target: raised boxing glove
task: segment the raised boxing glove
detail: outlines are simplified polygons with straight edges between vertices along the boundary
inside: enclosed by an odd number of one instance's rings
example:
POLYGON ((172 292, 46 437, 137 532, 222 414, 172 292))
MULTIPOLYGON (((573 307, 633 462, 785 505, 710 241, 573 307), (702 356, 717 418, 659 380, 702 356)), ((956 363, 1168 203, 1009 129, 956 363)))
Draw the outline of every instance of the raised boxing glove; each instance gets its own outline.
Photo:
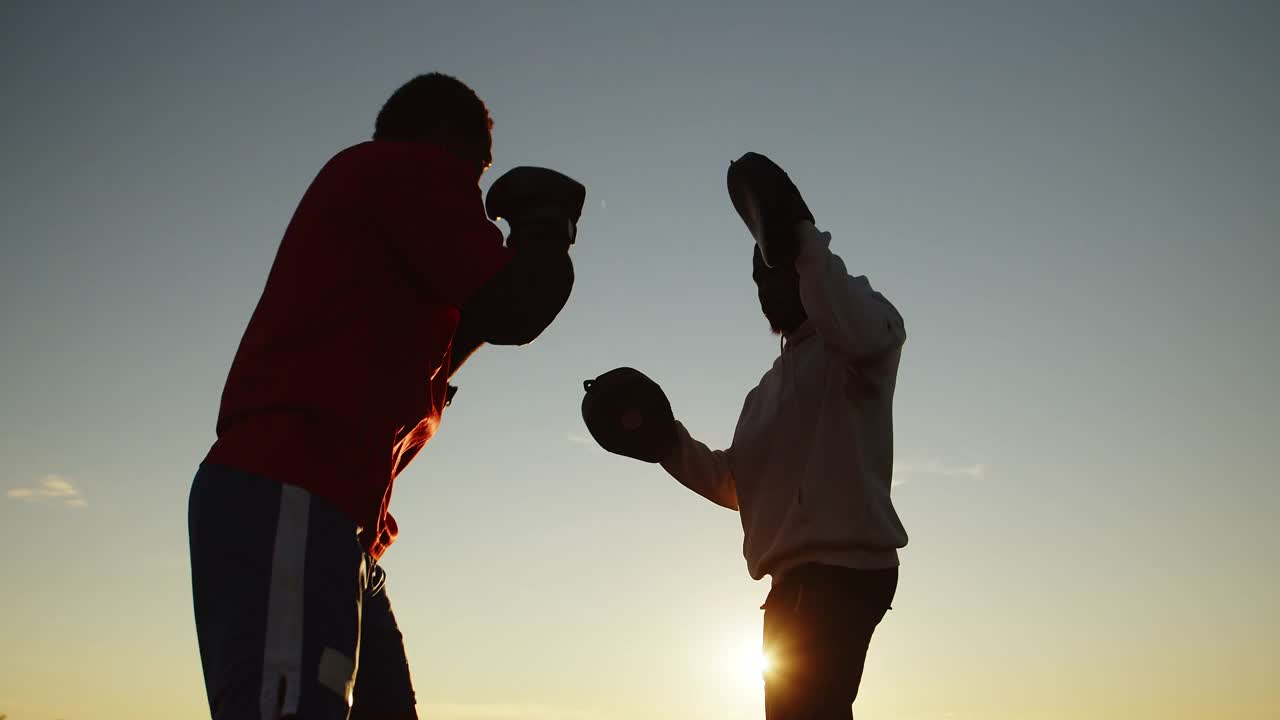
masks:
POLYGON ((550 237, 563 244, 565 249, 576 241, 576 226, 583 209, 586 191, 583 185, 563 174, 546 168, 527 166, 521 166, 512 169, 500 177, 491 185, 485 200, 486 213, 493 220, 506 219, 512 230, 507 244, 514 250, 520 251, 519 243, 527 238, 536 237, 540 243, 549 238, 547 230, 552 230, 550 237), (528 232, 535 226, 539 226, 539 233, 528 232))

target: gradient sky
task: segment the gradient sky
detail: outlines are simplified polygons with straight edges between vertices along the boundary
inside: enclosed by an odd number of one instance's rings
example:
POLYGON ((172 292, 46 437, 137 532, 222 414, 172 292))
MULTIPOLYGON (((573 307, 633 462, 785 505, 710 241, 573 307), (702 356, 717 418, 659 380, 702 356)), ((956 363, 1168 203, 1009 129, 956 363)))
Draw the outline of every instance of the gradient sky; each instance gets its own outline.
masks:
POLYGON ((436 439, 399 481, 393 506, 403 534, 385 560, 424 715, 439 720, 621 720, 761 717, 759 689, 733 663, 758 637, 763 584, 746 576, 738 517, 695 496, 657 469, 595 450, 579 418, 581 380, 622 364, 640 368, 665 385, 679 416, 708 444, 727 444, 743 398, 778 352, 753 298, 749 239, 723 191, 726 163, 748 149, 768 153, 789 170, 852 271, 866 274, 900 309, 909 328, 896 399, 897 507, 910 533, 896 605, 875 636, 858 710, 860 720, 1271 718, 1280 717, 1280 529, 1276 462, 1280 353, 1280 11, 1273 2, 738 4, 732 12, 696 3, 405 3, 355 11, 346 4, 269 4, 3 3, 0 18, 0 543, 0 708, 11 720, 199 718, 205 705, 190 608, 185 506, 191 475, 210 443, 221 384, 284 227, 309 180, 333 152, 368 138, 379 103, 410 75, 435 69, 458 75, 482 94, 495 118, 495 164, 483 184, 515 164, 553 165, 587 184, 575 295, 555 326, 527 349, 485 349, 457 376, 461 390, 436 439))

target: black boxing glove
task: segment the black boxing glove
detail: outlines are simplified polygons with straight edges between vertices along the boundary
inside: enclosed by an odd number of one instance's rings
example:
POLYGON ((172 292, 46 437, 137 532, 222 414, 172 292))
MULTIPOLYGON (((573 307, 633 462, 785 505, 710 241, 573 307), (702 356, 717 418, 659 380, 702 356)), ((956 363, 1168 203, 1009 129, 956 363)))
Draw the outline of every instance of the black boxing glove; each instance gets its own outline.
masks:
POLYGON ((772 268, 793 266, 797 256, 799 242, 795 228, 800 221, 814 222, 814 218, 800 193, 785 171, 766 156, 749 151, 730 165, 727 174, 727 187, 733 206, 755 239, 766 265, 772 268))
POLYGON ((585 187, 561 173, 544 168, 523 166, 512 169, 497 179, 489 189, 485 202, 486 213, 492 220, 505 219, 511 227, 505 245, 514 252, 511 261, 483 286, 462 308, 460 325, 455 333, 453 367, 458 367, 480 344, 521 345, 531 342, 551 324, 566 304, 574 284, 574 271, 568 250, 576 238, 576 226, 585 202, 585 187))
MULTIPOLYGON (((569 299, 574 282, 573 262, 567 252, 550 249, 526 249, 515 253, 510 262, 483 286, 461 309, 461 319, 455 334, 454 345, 463 356, 455 356, 453 363, 455 367, 481 343, 500 345, 522 345, 532 342, 554 321, 569 299)), ((549 243, 557 242, 553 237, 545 239, 549 243)))
POLYGON ((542 167, 522 166, 511 169, 500 177, 491 185, 485 200, 486 213, 493 220, 506 219, 511 229, 507 245, 518 252, 532 242, 549 243, 554 247, 565 250, 576 241, 576 227, 585 202, 585 186, 561 173, 542 167))
POLYGON ((670 457, 675 450, 677 441, 677 430, 670 403, 659 385, 635 369, 622 366, 584 383, 585 394, 582 404, 582 415, 589 431, 598 444, 607 451, 651 463, 659 463, 670 457))

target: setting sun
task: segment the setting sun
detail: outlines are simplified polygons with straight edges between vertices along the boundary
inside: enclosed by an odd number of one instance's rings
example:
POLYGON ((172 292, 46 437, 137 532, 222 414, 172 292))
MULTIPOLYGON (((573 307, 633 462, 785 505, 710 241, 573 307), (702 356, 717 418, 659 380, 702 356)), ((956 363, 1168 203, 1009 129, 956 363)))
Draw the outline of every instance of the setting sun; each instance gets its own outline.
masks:
POLYGON ((763 676, 770 668, 771 664, 770 659, 759 646, 758 641, 743 643, 735 652, 733 660, 733 668, 735 677, 744 684, 750 686, 758 686, 763 680, 763 676))

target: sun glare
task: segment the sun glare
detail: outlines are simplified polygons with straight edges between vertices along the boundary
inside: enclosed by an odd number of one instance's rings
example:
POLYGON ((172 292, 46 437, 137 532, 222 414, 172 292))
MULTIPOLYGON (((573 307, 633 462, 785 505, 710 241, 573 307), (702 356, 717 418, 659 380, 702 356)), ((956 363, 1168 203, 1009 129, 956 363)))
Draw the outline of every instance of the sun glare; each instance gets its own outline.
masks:
POLYGON ((770 661, 757 642, 745 643, 737 650, 734 660, 734 668, 736 677, 744 684, 748 686, 759 686, 763 681, 763 677, 770 667, 770 661))

